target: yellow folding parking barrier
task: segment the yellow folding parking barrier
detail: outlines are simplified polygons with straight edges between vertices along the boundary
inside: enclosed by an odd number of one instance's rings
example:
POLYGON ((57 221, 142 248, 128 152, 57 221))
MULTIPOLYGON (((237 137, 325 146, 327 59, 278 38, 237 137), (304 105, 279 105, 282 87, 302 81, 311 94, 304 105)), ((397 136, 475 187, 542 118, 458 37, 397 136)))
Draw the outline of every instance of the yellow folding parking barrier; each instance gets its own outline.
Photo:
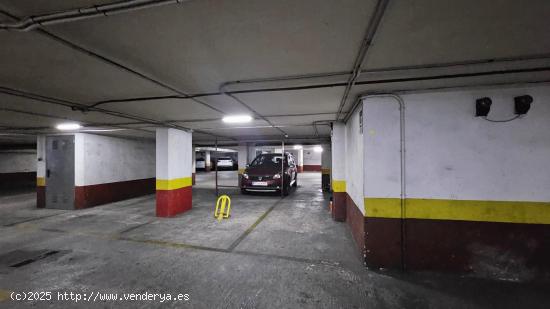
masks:
POLYGON ((214 217, 218 219, 219 223, 222 219, 228 218, 230 215, 231 201, 230 197, 226 195, 223 195, 219 197, 217 201, 215 210, 214 217))

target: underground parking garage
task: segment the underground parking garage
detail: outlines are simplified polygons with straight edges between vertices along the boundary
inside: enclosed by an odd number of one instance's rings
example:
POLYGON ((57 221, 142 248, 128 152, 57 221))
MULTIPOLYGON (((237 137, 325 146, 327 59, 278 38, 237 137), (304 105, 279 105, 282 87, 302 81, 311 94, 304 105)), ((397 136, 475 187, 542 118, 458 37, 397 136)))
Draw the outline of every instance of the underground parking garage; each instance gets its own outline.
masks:
POLYGON ((241 308, 298 308, 549 307, 550 266, 550 40, 548 36, 550 5, 547 1, 399 1, 395 0, 295 1, 184 1, 132 0, 24 1, 4 0, 0 6, 0 308, 140 307, 241 308))

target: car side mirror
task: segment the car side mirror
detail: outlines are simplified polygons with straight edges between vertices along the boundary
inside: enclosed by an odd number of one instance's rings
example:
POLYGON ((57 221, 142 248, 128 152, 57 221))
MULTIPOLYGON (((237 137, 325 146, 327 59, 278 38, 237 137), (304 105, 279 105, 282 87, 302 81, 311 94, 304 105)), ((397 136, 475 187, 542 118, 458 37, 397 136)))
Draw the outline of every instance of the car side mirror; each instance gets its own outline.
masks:
POLYGON ((249 164, 246 164, 245 167, 248 168, 249 166, 249 164))

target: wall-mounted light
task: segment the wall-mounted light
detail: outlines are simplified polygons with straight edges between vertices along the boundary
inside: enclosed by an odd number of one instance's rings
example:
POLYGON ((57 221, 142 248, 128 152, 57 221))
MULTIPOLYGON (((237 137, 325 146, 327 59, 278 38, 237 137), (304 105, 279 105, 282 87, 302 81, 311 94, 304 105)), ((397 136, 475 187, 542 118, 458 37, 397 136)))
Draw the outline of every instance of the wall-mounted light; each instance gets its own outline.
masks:
POLYGON ((222 118, 222 121, 226 123, 244 123, 252 121, 252 117, 249 115, 230 115, 222 118))
POLYGON ((323 148, 320 146, 316 146, 313 148, 314 152, 323 152, 323 148))
POLYGON ((303 145, 294 145, 294 147, 293 148, 297 150, 304 148, 301 146, 303 145))
POLYGON ((523 96, 519 96, 514 98, 515 108, 515 114, 519 115, 523 115, 527 113, 529 111, 531 103, 533 102, 533 98, 529 95, 525 95, 523 96))
POLYGON ((484 98, 480 98, 476 100, 476 117, 486 117, 489 113, 492 102, 491 98, 485 97, 484 98))
POLYGON ((81 128, 81 125, 77 123, 61 123, 56 126, 56 129, 64 131, 71 130, 77 130, 81 128))

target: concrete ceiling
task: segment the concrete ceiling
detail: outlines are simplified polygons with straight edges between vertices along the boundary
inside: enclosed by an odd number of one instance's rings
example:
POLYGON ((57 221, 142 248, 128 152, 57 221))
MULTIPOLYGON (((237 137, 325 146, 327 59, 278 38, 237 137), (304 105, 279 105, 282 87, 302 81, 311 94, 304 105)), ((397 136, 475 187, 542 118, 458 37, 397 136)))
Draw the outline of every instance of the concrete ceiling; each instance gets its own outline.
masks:
MULTIPOLYGON (((239 140, 280 139, 284 131, 292 142, 329 137, 328 121, 335 119, 345 87, 377 1, 373 0, 318 1, 194 0, 178 4, 49 26, 27 32, 0 31, 0 90, 8 89, 13 94, 0 93, 0 134, 12 134, 11 141, 22 132, 27 134, 52 132, 55 124, 68 119, 81 122, 90 128, 109 129, 116 135, 151 138, 158 121, 195 130, 194 140, 205 145, 216 138, 223 143, 234 143, 239 140), (221 120, 224 114, 251 113, 256 120, 244 125, 226 125, 221 120), (93 111, 72 110, 67 104, 90 106, 99 102, 103 111, 130 114, 131 118, 93 111), (320 74, 306 78, 247 82, 245 80, 307 75, 320 74), (225 89, 241 102, 219 93, 222 84, 233 81, 225 89), (182 94, 201 94, 194 99, 173 98, 182 94), (138 75, 154 78, 166 87, 138 75), (122 69, 115 62, 132 70, 122 69)), ((448 0, 422 0, 418 1, 390 1, 362 66, 363 70, 342 111, 349 111, 358 94, 452 87, 541 82, 550 80, 550 46, 550 37, 546 34, 550 26, 550 2, 543 0, 523 2, 511 0, 454 1, 448 0)), ((6 0, 0 3, 0 9, 18 18, 118 1, 83 0, 73 1, 53 0, 6 0)), ((0 13, 0 21, 12 21, 9 16, 0 13)))

